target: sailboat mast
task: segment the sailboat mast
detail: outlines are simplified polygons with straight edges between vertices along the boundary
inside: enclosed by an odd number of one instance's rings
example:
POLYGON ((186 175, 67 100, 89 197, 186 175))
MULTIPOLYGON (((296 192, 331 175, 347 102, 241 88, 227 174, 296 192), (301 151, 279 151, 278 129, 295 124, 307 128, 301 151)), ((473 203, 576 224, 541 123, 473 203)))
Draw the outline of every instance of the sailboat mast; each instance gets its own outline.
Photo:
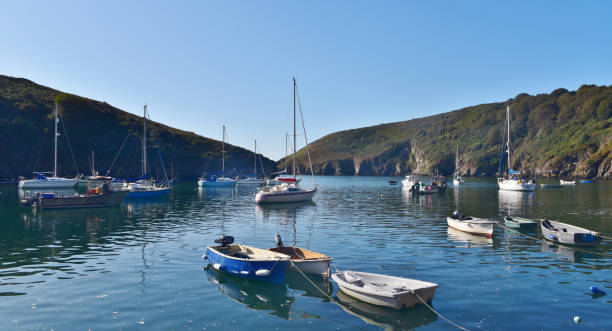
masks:
POLYGON ((455 177, 457 177, 459 172, 458 169, 458 146, 457 144, 456 151, 456 165, 455 163, 456 168, 455 173, 455 177))
POLYGON ((296 81, 294 77, 293 78, 293 147, 294 151, 293 156, 293 175, 294 181, 295 183, 296 175, 296 123, 296 81))
POLYGON ((508 165, 508 175, 511 169, 510 150, 510 121, 509 104, 507 107, 507 151, 508 155, 507 159, 508 165))
POLYGON ((54 143, 54 164, 53 177, 57 177, 57 138, 59 135, 57 130, 58 118, 58 105, 56 101, 55 106, 55 116, 54 143))
POLYGON ((147 166, 147 159, 146 150, 147 146, 146 131, 146 122, 147 110, 147 106, 145 103, 144 107, 143 118, 143 137, 142 150, 143 148, 142 155, 142 176, 145 176, 147 171, 146 172, 147 166))
POLYGON ((225 151, 224 147, 225 139, 225 125, 223 125, 223 129, 222 146, 222 173, 224 176, 224 159, 225 151))
POLYGON ((91 170, 92 176, 96 176, 97 174, 95 172, 95 167, 94 150, 92 150, 91 153, 91 170))
POLYGON ((257 165, 257 146, 256 141, 255 139, 254 150, 254 176, 257 177, 257 169, 256 171, 257 165))

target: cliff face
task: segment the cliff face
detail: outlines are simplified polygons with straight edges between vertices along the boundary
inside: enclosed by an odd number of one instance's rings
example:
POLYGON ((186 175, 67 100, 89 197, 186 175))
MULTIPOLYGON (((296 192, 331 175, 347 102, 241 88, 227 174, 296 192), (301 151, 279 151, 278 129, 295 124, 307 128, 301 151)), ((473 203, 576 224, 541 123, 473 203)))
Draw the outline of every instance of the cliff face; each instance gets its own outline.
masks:
MULTIPOLYGON (((141 169, 142 118, 116 108, 106 103, 68 94, 39 85, 25 79, 0 76, 0 177, 31 176, 33 171, 47 171, 52 170, 54 101, 58 100, 60 108, 59 167, 61 175, 70 176, 80 173, 90 174, 89 158, 91 149, 95 151, 95 167, 103 175, 111 166, 120 147, 124 145, 111 170, 111 175, 123 177, 140 175, 141 169)), ((184 179, 193 179, 205 172, 221 171, 221 142, 188 132, 175 129, 153 121, 147 121, 149 153, 149 174, 156 177, 163 177, 163 167, 155 147, 159 147, 169 177, 174 170, 174 175, 184 179)), ((230 176, 253 173, 253 153, 242 148, 226 144, 226 173, 230 176)), ((263 157, 263 164, 267 172, 275 168, 275 162, 263 157)))
MULTIPOLYGON (((511 125, 512 167, 541 176, 552 176, 612 178, 612 118, 612 86, 583 85, 576 92, 558 89, 549 94, 531 95, 521 94, 504 102, 479 105, 429 117, 338 132, 326 136, 312 143, 310 151, 315 173, 329 175, 401 175, 409 173, 426 174, 438 171, 442 174, 451 175, 455 168, 455 149, 459 147, 459 172, 466 176, 494 175, 498 172, 500 153, 506 113, 506 105, 510 105, 511 125)), ((301 169, 307 169, 309 161, 303 148, 298 154, 298 161, 301 169)), ((284 167, 284 160, 280 161, 279 167, 284 167)))

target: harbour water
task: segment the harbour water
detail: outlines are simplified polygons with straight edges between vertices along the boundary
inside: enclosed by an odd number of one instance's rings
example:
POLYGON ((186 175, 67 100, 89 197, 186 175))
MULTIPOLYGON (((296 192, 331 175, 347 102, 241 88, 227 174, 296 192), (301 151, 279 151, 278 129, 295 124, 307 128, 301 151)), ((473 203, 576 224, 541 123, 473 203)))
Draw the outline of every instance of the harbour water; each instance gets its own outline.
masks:
POLYGON ((507 213, 532 218, 547 217, 602 232, 609 237, 612 233, 612 182, 600 182, 526 193, 498 191, 493 178, 467 179, 458 190, 451 187, 441 195, 413 196, 399 185, 390 187, 384 177, 316 177, 319 188, 314 203, 256 207, 254 201, 255 188, 197 189, 195 182, 178 182, 169 198, 144 201, 128 201, 118 208, 32 212, 31 208, 19 206, 16 186, 0 186, 0 329, 193 329, 300 330, 455 329, 423 305, 400 312, 362 304, 342 294, 332 282, 318 281, 320 292, 298 275, 291 275, 284 286, 249 283, 211 271, 202 257, 206 246, 222 235, 233 235, 237 242, 263 248, 274 246, 274 234, 280 234, 287 245, 293 244, 334 256, 333 268, 358 270, 426 280, 440 284, 432 306, 446 317, 466 328, 492 330, 519 329, 577 329, 612 330, 612 242, 606 239, 600 247, 575 249, 531 239, 497 227, 491 240, 448 229, 445 217, 458 208, 468 215, 498 219, 507 213), (610 293, 596 298, 588 292, 591 285, 610 293), (582 324, 574 324, 573 316, 581 316, 582 324), (337 306, 327 295, 342 305, 337 306))

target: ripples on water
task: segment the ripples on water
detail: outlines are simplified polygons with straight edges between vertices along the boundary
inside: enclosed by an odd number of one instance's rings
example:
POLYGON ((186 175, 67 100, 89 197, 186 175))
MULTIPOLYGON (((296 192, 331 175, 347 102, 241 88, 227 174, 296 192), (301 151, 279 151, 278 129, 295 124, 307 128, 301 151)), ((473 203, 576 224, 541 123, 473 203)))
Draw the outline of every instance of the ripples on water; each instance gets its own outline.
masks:
POLYGON ((612 184, 602 183, 524 193, 498 191, 491 180, 468 180, 460 189, 433 196, 413 196, 399 186, 388 186, 385 178, 365 177, 318 177, 319 191, 314 203, 276 206, 257 206, 253 204, 255 188, 221 189, 197 189, 195 183, 179 183, 169 199, 126 202, 119 208, 39 212, 17 206, 18 191, 13 187, 1 185, 0 206, 0 329, 140 328, 171 329, 176 328, 199 329, 356 329, 451 329, 448 324, 424 307, 398 312, 358 302, 340 292, 328 281, 319 281, 317 285, 343 305, 338 307, 298 275, 291 275, 284 286, 265 285, 243 281, 210 270, 201 258, 206 245, 223 234, 235 235, 236 241, 259 247, 272 247, 274 234, 279 233, 286 244, 295 244, 334 256, 333 267, 383 273, 431 281, 441 284, 432 305, 450 319, 470 328, 496 329, 521 328, 567 329, 575 326, 571 318, 577 314, 583 318, 582 328, 612 330, 611 297, 592 298, 588 292, 589 286, 597 286, 612 294, 612 262, 610 242, 584 251, 533 240, 497 227, 492 240, 473 236, 447 228, 445 217, 458 208, 470 215, 499 218, 506 214, 537 218, 544 216, 612 234, 612 184))

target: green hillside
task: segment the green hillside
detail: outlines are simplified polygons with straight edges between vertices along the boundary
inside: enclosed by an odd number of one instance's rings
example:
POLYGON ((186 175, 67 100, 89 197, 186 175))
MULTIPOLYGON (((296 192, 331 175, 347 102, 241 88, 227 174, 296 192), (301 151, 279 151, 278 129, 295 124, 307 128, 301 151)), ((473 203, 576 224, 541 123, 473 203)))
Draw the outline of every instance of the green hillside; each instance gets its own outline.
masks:
MULTIPOLYGON (((521 94, 504 102, 478 105, 428 117, 338 132, 326 136, 312 143, 310 149, 314 169, 316 174, 337 175, 401 175, 409 173, 426 174, 436 171, 448 175, 454 173, 455 161, 455 148, 459 146, 460 156, 459 168, 463 175, 492 175, 497 174, 506 106, 510 106, 512 121, 513 168, 534 172, 539 176, 555 176, 612 178, 611 138, 612 86, 583 85, 576 92, 558 89, 549 94, 530 95, 521 94)), ((298 155, 300 168, 305 169, 308 163, 305 150, 301 150, 298 155)), ((282 159, 278 167, 285 167, 282 159)))
MULTIPOLYGON (((50 171, 53 166, 53 119, 54 99, 59 101, 60 108, 59 173, 64 176, 74 176, 77 172, 90 174, 89 159, 91 150, 95 150, 95 165, 100 174, 106 173, 124 141, 124 146, 111 171, 111 176, 138 176, 141 171, 141 156, 142 118, 116 108, 105 102, 101 102, 62 92, 36 84, 26 79, 0 76, 0 178, 31 175, 33 171, 50 171), (77 165, 75 169, 70 146, 77 165)), ((219 171, 221 167, 221 142, 180 130, 152 121, 147 121, 149 146, 158 146, 169 176, 172 168, 175 175, 183 179, 193 179, 205 172, 219 171)), ((231 176, 252 173, 253 152, 231 145, 226 145, 226 173, 231 176)), ((149 148, 149 173, 156 177, 164 177, 161 164, 156 148, 149 148)), ((275 162, 263 157, 264 168, 271 169, 275 168, 275 162)))

